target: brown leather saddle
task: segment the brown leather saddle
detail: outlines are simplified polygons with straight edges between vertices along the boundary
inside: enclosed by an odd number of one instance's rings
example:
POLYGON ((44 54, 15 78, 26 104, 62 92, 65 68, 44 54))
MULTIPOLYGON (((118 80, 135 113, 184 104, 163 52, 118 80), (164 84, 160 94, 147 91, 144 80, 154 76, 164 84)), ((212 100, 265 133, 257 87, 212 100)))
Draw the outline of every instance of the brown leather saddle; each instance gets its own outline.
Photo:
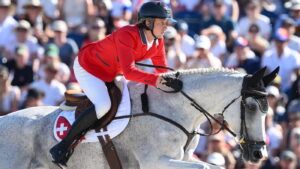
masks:
MULTIPOLYGON (((107 131, 107 127, 106 127, 114 118, 117 112, 119 104, 120 104, 122 97, 121 91, 120 90, 113 81, 108 83, 106 83, 111 101, 111 108, 108 113, 107 113, 93 125, 92 125, 91 129, 94 129, 99 132, 101 128, 105 130, 103 131, 107 131)), ((87 109, 92 106, 93 106, 93 103, 89 100, 85 94, 80 91, 73 90, 69 90, 65 92, 65 98, 66 100, 65 105, 68 106, 76 107, 75 114, 75 118, 76 118, 87 109)), ((113 143, 113 142, 108 134, 107 134, 103 136, 98 136, 98 138, 105 156, 111 169, 122 169, 122 165, 118 156, 117 151, 113 143)), ((74 149, 77 146, 75 145, 74 149)))
MULTIPOLYGON (((109 94, 111 101, 111 108, 108 113, 107 113, 93 125, 92 129, 98 130, 107 126, 114 118, 117 112, 119 104, 120 104, 122 96, 120 89, 116 86, 114 82, 107 82, 106 85, 108 89, 109 94)), ((76 107, 75 114, 75 119, 83 112, 88 108, 92 106, 93 106, 93 104, 88 98, 85 94, 80 91, 76 90, 67 90, 65 93, 65 105, 68 106, 74 106, 76 107)))

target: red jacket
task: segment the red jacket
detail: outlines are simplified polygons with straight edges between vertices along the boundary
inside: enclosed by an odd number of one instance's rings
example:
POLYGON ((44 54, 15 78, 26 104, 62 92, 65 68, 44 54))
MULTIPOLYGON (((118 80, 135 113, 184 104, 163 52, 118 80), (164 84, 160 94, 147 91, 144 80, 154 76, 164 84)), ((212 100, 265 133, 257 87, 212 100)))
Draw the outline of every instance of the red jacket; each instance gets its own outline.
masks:
MULTIPOLYGON (((119 29, 108 36, 104 39, 87 45, 81 49, 78 56, 80 65, 88 72, 97 77, 107 82, 111 81, 119 74, 123 74, 126 79, 151 85, 155 86, 156 81, 158 77, 158 74, 153 74, 142 71, 135 67, 135 62, 137 62, 150 58, 154 65, 166 66, 166 59, 165 54, 164 43, 163 39, 159 39, 155 42, 158 44, 153 44, 151 48, 147 52, 147 43, 145 35, 141 28, 140 30, 137 25, 133 26, 126 26, 119 29)), ((166 72, 166 69, 156 69, 156 72, 159 73, 166 72)))

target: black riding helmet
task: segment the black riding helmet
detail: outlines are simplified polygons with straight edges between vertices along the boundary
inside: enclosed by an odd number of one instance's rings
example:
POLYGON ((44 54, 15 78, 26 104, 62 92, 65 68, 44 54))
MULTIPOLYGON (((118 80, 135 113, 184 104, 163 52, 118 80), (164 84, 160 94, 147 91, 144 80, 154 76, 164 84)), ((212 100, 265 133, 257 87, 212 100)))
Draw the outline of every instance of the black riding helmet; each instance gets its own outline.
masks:
POLYGON ((144 28, 150 30, 151 30, 153 36, 157 39, 155 35, 153 34, 154 20, 156 18, 168 19, 169 22, 174 23, 177 21, 172 18, 172 12, 170 8, 164 3, 159 1, 149 1, 151 2, 147 2, 142 5, 138 13, 138 23, 143 25, 144 28), (146 19, 150 19, 151 24, 148 27, 145 23, 145 22, 146 19))

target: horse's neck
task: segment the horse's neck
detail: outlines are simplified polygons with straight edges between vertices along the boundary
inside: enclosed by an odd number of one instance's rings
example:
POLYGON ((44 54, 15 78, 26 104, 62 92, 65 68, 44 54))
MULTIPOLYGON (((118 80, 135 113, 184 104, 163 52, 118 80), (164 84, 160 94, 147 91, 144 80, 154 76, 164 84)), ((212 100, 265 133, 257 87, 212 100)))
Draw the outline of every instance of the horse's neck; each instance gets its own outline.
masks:
MULTIPOLYGON (((209 75, 211 76, 205 76, 183 77, 184 85, 183 91, 187 93, 191 97, 200 105, 211 114, 221 113, 223 109, 233 98, 238 96, 240 92, 241 86, 241 80, 237 78, 228 77, 219 75, 217 76, 209 75)), ((147 91, 149 99, 149 106, 150 112, 156 113, 164 116, 175 121, 185 127, 189 132, 197 128, 199 124, 203 123, 206 119, 204 115, 197 110, 192 106, 190 101, 180 93, 171 94, 163 92, 152 87, 149 87, 148 91, 147 91)), ((133 102, 133 113, 141 113, 142 111, 140 97, 144 90, 144 85, 138 85, 131 88, 131 95, 133 102)), ((230 110, 233 111, 237 110, 230 110)))
MULTIPOLYGON (((222 113, 224 107, 228 105, 232 100, 240 95, 241 88, 242 84, 242 78, 228 75, 220 74, 209 74, 205 75, 185 78, 185 92, 199 104, 203 108, 212 115, 222 113)), ((184 107, 184 111, 178 113, 183 113, 187 117, 191 117, 185 122, 188 126, 190 123, 190 128, 194 129, 207 120, 205 116, 200 112, 194 108, 186 98, 184 98, 185 102, 184 107)), ((237 114, 239 106, 232 105, 225 113, 227 117, 231 117, 237 114)))

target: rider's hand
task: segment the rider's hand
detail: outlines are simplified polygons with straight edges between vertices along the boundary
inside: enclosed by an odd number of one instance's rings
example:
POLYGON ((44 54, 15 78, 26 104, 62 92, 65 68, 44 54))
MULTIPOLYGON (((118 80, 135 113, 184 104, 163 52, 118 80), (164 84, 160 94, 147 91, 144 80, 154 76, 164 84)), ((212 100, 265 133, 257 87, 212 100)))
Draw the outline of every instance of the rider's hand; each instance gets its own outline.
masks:
POLYGON ((161 91, 170 92, 178 92, 182 90, 183 84, 181 80, 177 78, 173 77, 163 76, 159 76, 156 82, 156 86, 157 88, 163 90, 161 91))

